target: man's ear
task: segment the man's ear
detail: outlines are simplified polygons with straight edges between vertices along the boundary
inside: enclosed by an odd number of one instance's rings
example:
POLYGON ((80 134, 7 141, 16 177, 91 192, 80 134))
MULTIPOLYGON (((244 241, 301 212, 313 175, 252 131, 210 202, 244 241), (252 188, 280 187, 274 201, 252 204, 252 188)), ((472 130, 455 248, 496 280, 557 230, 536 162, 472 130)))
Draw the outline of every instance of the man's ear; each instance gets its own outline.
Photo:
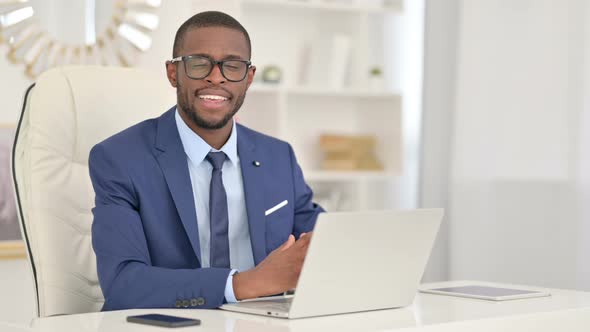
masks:
POLYGON ((256 67, 255 66, 251 66, 248 72, 247 77, 247 88, 249 88, 253 81, 255 75, 256 69, 256 67))
POLYGON ((173 63, 169 61, 166 61, 166 71, 167 77, 172 87, 176 88, 177 86, 177 69, 176 71, 177 66, 173 63))

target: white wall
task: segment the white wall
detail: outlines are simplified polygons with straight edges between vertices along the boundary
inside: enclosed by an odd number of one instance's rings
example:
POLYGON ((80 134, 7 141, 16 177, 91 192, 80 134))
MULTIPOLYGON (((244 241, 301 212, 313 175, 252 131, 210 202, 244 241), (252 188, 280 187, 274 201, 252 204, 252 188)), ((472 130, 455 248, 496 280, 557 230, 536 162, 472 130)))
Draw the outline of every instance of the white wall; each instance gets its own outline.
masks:
POLYGON ((0 298, 0 322, 21 325, 27 325, 36 315, 34 285, 27 260, 22 259, 14 260, 0 260, 0 298))
POLYGON ((584 60, 590 53, 585 53, 584 19, 588 18, 586 1, 580 0, 547 0, 525 1, 480 0, 460 2, 460 35, 458 51, 456 107, 452 125, 450 196, 451 227, 450 232, 450 278, 455 279, 478 279, 571 288, 590 289, 590 278, 580 278, 581 269, 590 261, 590 252, 583 249, 589 236, 587 222, 581 213, 584 202, 580 193, 582 175, 590 171, 581 167, 581 152, 590 149, 590 141, 582 139, 585 127, 579 124, 584 113, 583 92, 587 92, 588 74, 584 77, 584 60))
POLYGON ((421 133, 422 121, 422 99, 424 83, 423 81, 425 21, 425 1, 413 0, 404 2, 404 14, 397 27, 394 21, 387 25, 391 29, 397 29, 398 33, 394 37, 400 40, 400 49, 396 50, 391 46, 388 55, 393 57, 400 56, 399 68, 392 67, 392 71, 399 70, 400 87, 403 94, 402 103, 402 130, 403 134, 402 145, 403 174, 399 179, 400 183, 398 208, 409 209, 414 208, 418 205, 421 155, 420 154, 422 137, 421 133))
MULTIPOLYGON (((576 146, 576 154, 579 159, 576 175, 578 179, 577 184, 579 218, 583 220, 577 237, 578 249, 579 254, 577 258, 578 270, 577 276, 579 285, 583 285, 586 290, 590 289, 590 264, 588 264, 590 249, 590 203, 590 170, 590 148, 587 147, 590 142, 590 62, 583 60, 583 66, 582 71, 584 85, 581 94, 582 112, 579 118, 578 131, 578 142, 582 142, 576 146)), ((590 20, 584 20, 583 33, 584 42, 582 46, 583 48, 584 59, 590 58, 590 44, 588 41, 590 37, 590 20)), ((586 4, 581 12, 585 18, 590 18, 590 5, 586 4)))
POLYGON ((451 212, 448 208, 450 148, 453 118, 456 75, 456 55, 458 31, 459 7, 459 0, 450 0, 442 1, 434 0, 426 2, 425 23, 424 78, 423 103, 422 138, 419 206, 427 208, 445 207, 445 217, 441 225, 423 280, 428 281, 448 280, 449 274, 448 264, 449 260, 449 222, 451 218, 451 212))

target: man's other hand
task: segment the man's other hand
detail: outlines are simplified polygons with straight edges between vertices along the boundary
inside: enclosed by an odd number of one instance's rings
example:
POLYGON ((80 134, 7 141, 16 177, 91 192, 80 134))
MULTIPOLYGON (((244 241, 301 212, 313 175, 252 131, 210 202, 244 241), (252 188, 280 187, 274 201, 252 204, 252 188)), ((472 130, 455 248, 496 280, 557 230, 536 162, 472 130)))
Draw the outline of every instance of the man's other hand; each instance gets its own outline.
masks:
POLYGON ((250 270, 236 274, 233 278, 233 282, 234 292, 236 299, 241 300, 278 294, 294 288, 297 284, 302 267, 312 235, 311 231, 310 233, 303 233, 298 240, 292 235, 279 247, 272 252, 258 265, 254 268, 250 270))

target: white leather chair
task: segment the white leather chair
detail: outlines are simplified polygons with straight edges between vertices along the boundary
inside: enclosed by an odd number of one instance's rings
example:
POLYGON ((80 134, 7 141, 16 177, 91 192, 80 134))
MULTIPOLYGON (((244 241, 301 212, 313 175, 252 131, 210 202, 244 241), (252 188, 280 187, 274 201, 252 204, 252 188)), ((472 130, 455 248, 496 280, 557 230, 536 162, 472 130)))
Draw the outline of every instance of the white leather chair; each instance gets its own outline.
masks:
POLYGON ((21 226, 27 247, 36 289, 37 314, 41 317, 55 315, 99 311, 104 301, 97 279, 95 255, 91 246, 92 209, 94 205, 94 194, 88 172, 88 158, 90 149, 98 142, 142 120, 159 116, 177 102, 175 92, 167 83, 163 65, 161 74, 132 69, 101 67, 68 67, 52 69, 43 74, 27 91, 14 145, 13 158, 13 176, 21 226))

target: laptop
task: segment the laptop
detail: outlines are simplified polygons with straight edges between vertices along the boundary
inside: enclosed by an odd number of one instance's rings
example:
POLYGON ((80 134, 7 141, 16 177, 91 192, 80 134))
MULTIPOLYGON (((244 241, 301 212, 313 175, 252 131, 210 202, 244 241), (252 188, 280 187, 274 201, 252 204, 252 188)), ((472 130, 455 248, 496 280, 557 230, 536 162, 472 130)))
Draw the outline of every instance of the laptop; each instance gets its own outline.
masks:
POLYGON ((443 209, 419 209, 407 211, 376 211, 323 213, 319 215, 294 295, 248 300, 220 306, 223 310, 285 318, 300 318, 403 307, 412 303, 429 257, 443 214, 443 209))

